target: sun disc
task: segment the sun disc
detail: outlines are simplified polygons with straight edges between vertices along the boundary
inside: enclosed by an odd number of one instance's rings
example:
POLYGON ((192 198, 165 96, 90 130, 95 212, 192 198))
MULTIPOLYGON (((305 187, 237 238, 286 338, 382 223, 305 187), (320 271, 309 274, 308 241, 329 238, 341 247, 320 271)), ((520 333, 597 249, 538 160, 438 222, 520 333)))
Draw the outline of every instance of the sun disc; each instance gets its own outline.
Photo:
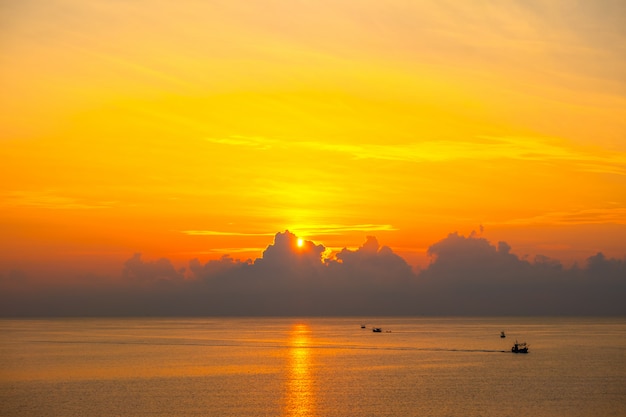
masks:
POLYGON ((297 241, 297 245, 298 247, 302 247, 304 244, 304 240, 302 238, 298 238, 297 241))

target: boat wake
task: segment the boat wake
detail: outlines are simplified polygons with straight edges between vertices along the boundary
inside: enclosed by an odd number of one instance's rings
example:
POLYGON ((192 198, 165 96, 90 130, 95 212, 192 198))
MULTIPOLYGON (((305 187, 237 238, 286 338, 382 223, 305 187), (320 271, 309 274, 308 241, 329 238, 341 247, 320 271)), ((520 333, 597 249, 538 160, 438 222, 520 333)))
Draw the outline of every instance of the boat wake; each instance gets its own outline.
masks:
MULTIPOLYGON (((294 347, 291 344, 270 342, 265 343, 257 341, 235 340, 170 340, 166 341, 144 340, 136 340, 134 341, 124 340, 35 340, 32 343, 69 344, 91 344, 114 345, 140 345, 163 346, 187 346, 210 347, 241 347, 265 349, 271 348, 276 349, 289 349, 294 347)), ((315 349, 354 350, 408 351, 441 352, 489 353, 509 353, 505 350, 481 349, 446 348, 430 347, 392 346, 355 345, 339 344, 309 344, 311 345, 299 346, 300 348, 315 349)))

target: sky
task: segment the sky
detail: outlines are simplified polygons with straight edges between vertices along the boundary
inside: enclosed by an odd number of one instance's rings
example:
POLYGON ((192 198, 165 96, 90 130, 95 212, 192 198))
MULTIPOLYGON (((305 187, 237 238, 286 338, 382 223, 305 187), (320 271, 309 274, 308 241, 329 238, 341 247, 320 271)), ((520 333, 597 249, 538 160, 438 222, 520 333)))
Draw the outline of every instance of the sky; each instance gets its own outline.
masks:
POLYGON ((339 254, 358 253, 371 236, 406 264, 413 281, 433 275, 442 257, 431 249, 455 236, 499 250, 501 241, 519 263, 535 268, 535 260, 553 259, 568 273, 587 271, 598 253, 618 270, 626 253, 626 4, 622 1, 412 1, 390 0, 158 1, 0 0, 0 280, 5 286, 24 279, 32 290, 58 284, 62 289, 96 276, 100 286, 132 276, 127 263, 168 265, 185 280, 199 280, 193 266, 234 262, 255 266, 279 236, 296 236, 324 251, 313 259, 316 267, 333 268, 339 254))

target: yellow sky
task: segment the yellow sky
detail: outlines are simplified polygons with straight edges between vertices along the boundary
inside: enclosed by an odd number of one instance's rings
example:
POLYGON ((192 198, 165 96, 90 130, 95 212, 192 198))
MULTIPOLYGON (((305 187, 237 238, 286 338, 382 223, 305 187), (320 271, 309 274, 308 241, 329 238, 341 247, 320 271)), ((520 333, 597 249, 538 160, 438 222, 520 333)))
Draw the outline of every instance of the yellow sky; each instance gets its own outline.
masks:
POLYGON ((88 267, 110 266, 136 252, 167 257, 181 264, 194 257, 209 259, 229 253, 235 257, 258 257, 277 231, 287 230, 332 248, 357 247, 371 234, 415 265, 424 264, 426 247, 454 231, 467 234, 483 225, 485 238, 507 241, 519 255, 545 254, 564 260, 584 259, 598 251, 617 257, 626 254, 626 11, 623 2, 552 2, 531 6, 527 2, 389 1, 146 1, 26 1, 0 3, 0 143, 2 154, 0 193, 0 267, 4 270, 28 267, 39 261, 88 267))

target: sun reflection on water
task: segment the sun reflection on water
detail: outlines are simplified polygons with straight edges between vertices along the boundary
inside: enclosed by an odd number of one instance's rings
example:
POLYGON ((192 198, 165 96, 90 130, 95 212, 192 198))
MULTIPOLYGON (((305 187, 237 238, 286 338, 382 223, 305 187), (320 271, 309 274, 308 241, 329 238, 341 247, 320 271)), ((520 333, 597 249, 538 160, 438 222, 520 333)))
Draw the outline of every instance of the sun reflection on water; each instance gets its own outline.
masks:
POLYGON ((313 377, 311 367, 310 330, 307 324, 297 324, 291 329, 289 339, 288 370, 287 370, 286 395, 285 408, 284 415, 289 417, 302 416, 315 416, 315 397, 313 387, 313 377))

